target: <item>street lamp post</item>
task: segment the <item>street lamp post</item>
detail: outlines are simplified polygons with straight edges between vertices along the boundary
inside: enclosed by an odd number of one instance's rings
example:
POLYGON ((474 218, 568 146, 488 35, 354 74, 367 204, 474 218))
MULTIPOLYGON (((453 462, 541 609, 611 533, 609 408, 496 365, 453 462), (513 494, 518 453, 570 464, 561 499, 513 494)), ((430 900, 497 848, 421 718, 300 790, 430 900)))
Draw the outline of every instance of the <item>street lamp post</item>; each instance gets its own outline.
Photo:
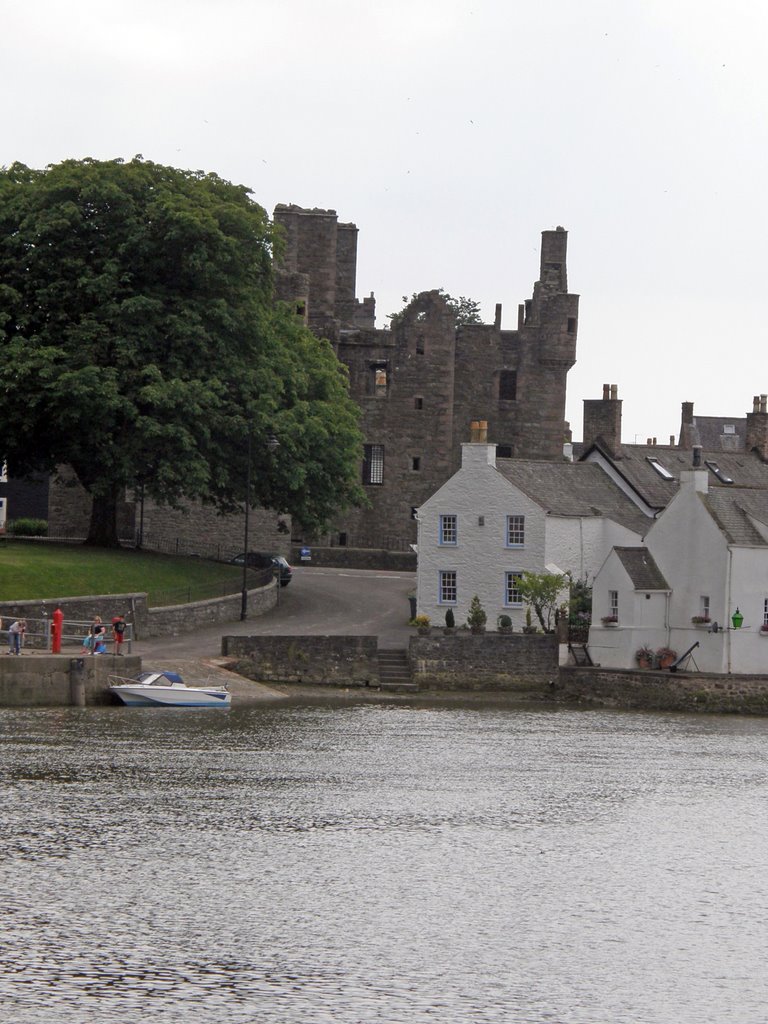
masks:
MULTIPOLYGON (((249 423, 248 436, 244 519, 244 546, 240 620, 244 621, 247 617, 248 591, 248 578, 249 530, 249 515, 251 484, 252 434, 252 427, 249 423)), ((279 440, 271 433, 265 445, 270 453, 274 453, 279 446, 279 440)))

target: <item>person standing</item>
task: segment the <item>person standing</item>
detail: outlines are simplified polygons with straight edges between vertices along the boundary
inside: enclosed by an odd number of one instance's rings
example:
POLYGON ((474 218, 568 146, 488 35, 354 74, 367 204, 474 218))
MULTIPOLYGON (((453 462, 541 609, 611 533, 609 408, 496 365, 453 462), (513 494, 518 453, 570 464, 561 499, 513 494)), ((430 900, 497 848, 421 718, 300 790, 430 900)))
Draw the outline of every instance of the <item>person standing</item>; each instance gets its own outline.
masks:
POLYGON ((116 614, 112 620, 112 628, 114 644, 114 654, 122 656, 122 647, 126 626, 125 620, 123 614, 116 614))
POLYGON ((27 626, 25 619, 20 619, 13 622, 9 628, 8 632, 9 640, 9 655, 20 655, 23 639, 27 626))
POLYGON ((93 655, 106 653, 106 630, 101 618, 98 614, 94 619, 91 629, 91 652, 93 655))

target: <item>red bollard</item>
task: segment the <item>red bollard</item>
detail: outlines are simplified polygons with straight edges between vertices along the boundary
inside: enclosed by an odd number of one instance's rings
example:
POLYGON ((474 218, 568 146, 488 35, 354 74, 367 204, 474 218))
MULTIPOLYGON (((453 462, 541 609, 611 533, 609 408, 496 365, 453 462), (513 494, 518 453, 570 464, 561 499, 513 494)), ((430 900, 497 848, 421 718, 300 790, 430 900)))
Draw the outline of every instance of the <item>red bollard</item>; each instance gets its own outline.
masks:
POLYGON ((64 616, 60 608, 56 608, 52 616, 51 630, 52 636, 52 653, 59 654, 61 650, 63 623, 64 616))

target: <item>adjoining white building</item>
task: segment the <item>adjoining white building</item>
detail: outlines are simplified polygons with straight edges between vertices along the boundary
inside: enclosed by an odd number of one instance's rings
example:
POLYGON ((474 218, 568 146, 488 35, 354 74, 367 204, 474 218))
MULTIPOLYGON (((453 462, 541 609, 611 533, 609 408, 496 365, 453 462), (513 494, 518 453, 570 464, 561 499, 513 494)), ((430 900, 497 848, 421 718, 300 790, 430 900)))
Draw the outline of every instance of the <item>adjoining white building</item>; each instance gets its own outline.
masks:
POLYGON ((710 485, 711 467, 697 466, 680 473, 678 490, 647 532, 643 547, 635 550, 618 547, 612 551, 595 577, 593 589, 593 618, 588 648, 594 662, 606 667, 633 667, 640 647, 669 647, 681 655, 691 648, 692 661, 700 671, 720 673, 768 673, 768 491, 762 488, 710 485))
POLYGON ((462 467, 418 509, 417 609, 438 625, 443 623, 447 609, 453 609, 457 626, 465 622, 472 597, 477 594, 488 616, 488 629, 495 629, 499 614, 509 615, 517 631, 525 624, 525 610, 515 583, 523 571, 571 573, 574 579, 591 579, 614 545, 639 545, 650 520, 596 464, 497 459, 496 445, 488 443, 483 428, 473 433, 473 441, 462 445, 462 467))

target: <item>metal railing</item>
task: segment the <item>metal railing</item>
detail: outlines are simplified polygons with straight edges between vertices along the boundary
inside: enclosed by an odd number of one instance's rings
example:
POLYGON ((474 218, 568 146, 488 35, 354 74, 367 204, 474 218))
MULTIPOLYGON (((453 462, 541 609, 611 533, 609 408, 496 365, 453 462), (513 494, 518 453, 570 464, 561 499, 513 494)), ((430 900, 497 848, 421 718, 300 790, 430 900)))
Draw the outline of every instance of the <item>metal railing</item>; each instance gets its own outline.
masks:
MULTIPOLYGON (((30 652, 41 653, 50 652, 52 647, 51 618, 32 618, 26 617, 27 630, 21 637, 21 649, 30 652)), ((90 635, 92 621, 64 619, 62 625, 62 653, 72 654, 78 652, 91 653, 84 643, 90 635)), ((126 654, 131 654, 134 637, 133 625, 126 622, 123 642, 120 649, 126 654)), ((104 622, 107 653, 115 653, 115 648, 111 622, 104 622)), ((7 627, 0 630, 0 644, 5 643, 11 652, 11 635, 7 627)), ((2 624, 9 627, 13 622, 6 619, 2 624)))

